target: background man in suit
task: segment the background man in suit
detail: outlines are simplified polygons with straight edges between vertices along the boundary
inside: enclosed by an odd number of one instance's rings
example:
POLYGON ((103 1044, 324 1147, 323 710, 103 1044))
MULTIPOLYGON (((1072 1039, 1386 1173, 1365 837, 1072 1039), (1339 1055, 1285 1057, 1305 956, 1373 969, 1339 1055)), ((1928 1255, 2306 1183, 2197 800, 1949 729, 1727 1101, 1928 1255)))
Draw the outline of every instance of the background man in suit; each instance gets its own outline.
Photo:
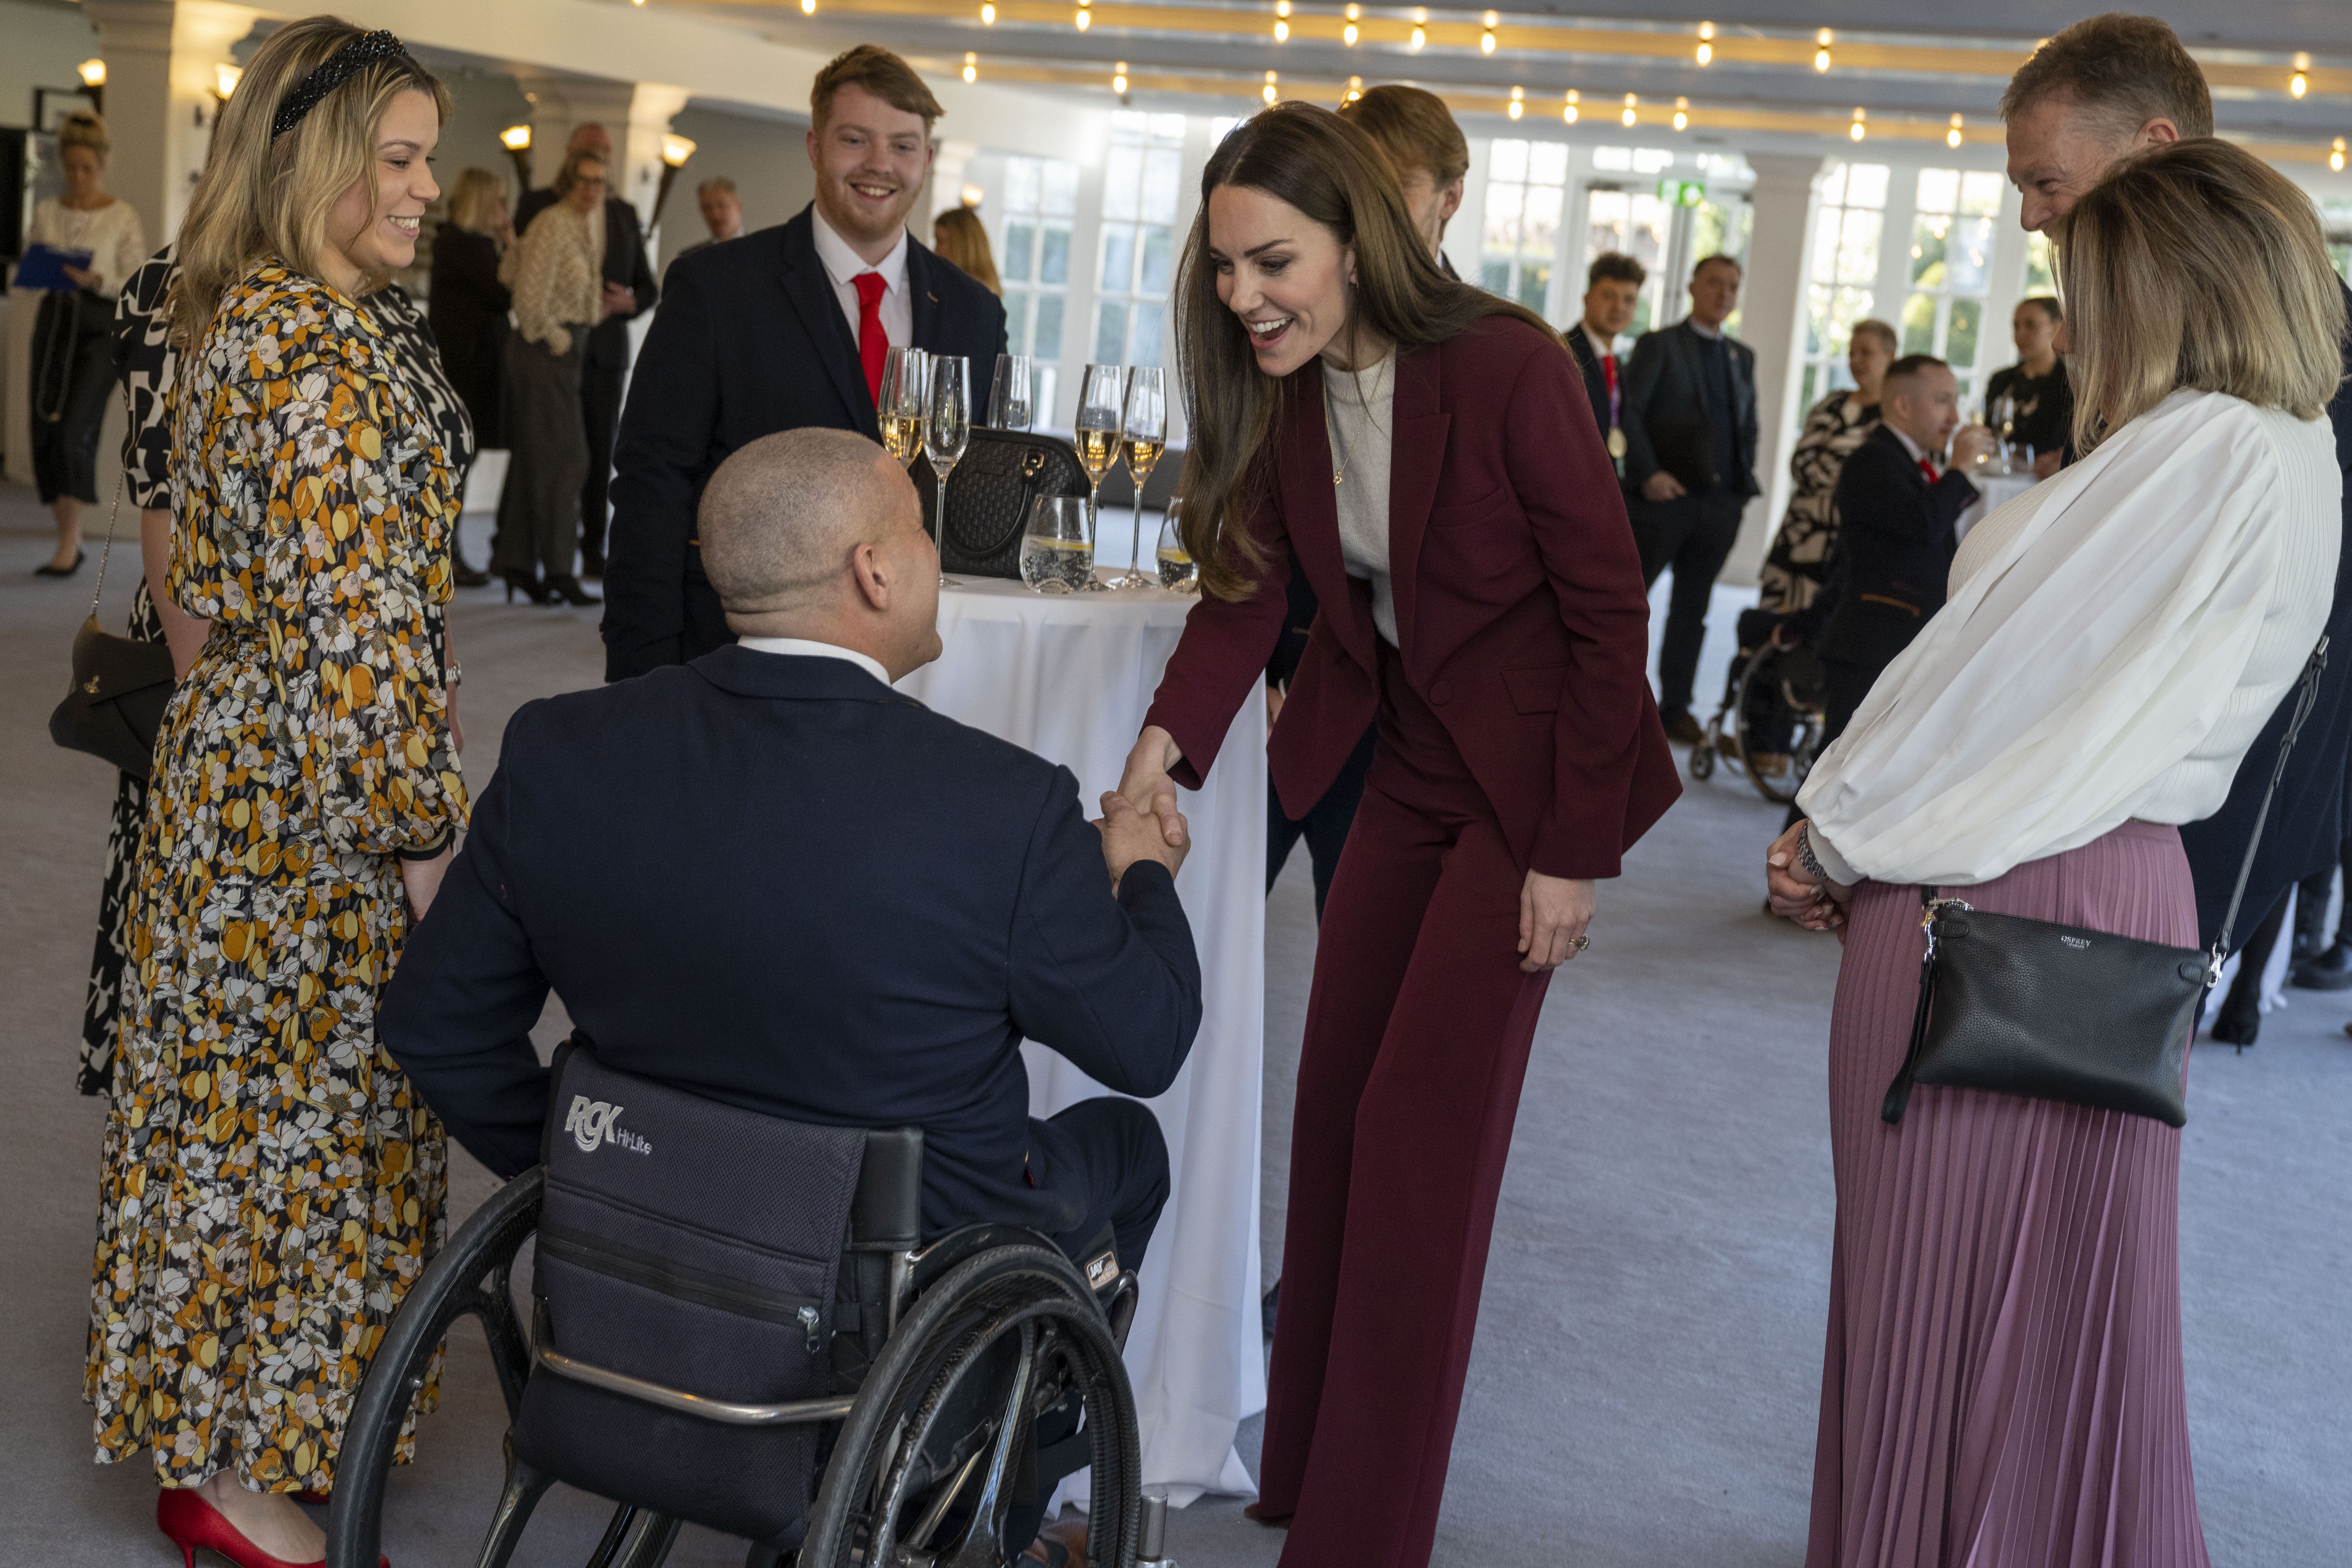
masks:
POLYGON ((814 79, 807 150, 817 178, 814 202, 788 223, 680 258, 668 271, 667 295, 644 343, 622 426, 614 485, 614 560, 605 583, 606 679, 616 680, 698 657, 731 639, 716 595, 703 570, 693 524, 702 485, 730 453, 765 434, 814 425, 880 437, 874 405, 887 347, 895 344, 966 358, 982 395, 1006 342, 1003 307, 993 294, 911 237, 905 225, 931 166, 930 128, 943 111, 918 75, 889 51, 862 44, 832 61, 814 79))
POLYGON ((1632 524, 1648 584, 1671 567, 1675 576, 1661 647, 1659 706, 1670 740, 1695 744, 1704 732, 1689 710, 1713 584, 1736 540, 1744 503, 1759 492, 1754 469, 1758 437, 1752 349, 1727 336, 1723 324, 1736 304, 1743 274, 1737 260, 1718 254, 1698 261, 1689 284, 1690 311, 1682 322, 1642 336, 1626 368, 1622 411, 1626 445, 1622 476, 1632 491, 1632 524))
POLYGON ((1966 471, 1993 447, 1989 429, 1973 425, 1958 431, 1958 381, 1946 362, 1917 353, 1897 361, 1884 378, 1879 425, 1845 460, 1833 496, 1842 526, 1827 592, 1819 602, 1829 607, 1817 646, 1827 673, 1823 747, 1840 735, 1878 677, 1945 602, 1948 572, 1957 545, 1955 524, 1978 494, 1966 471), (1950 467, 1940 461, 1948 442, 1950 467))
POLYGON ((1622 425, 1622 369, 1615 351, 1616 341, 1633 321, 1647 271, 1633 257, 1608 251, 1594 258, 1588 269, 1588 284, 1580 320, 1564 336, 1582 372, 1589 401, 1621 479, 1624 477, 1627 442, 1622 425))
POLYGON ((741 237, 743 230, 742 205, 734 182, 727 176, 715 176, 701 182, 697 190, 698 212, 709 232, 709 237, 686 246, 672 258, 672 261, 719 242, 741 237))
MULTIPOLYGON (((2014 77, 2000 106, 2007 129, 2009 178, 2021 192, 2021 224, 2030 231, 2049 232, 2116 163, 2148 145, 2213 134, 2212 100, 2200 70, 2165 22, 2111 13, 2070 26, 2049 39, 2014 77)), ((2347 381, 2327 409, 2347 482, 2346 535, 2326 633, 2331 651, 2315 700, 2269 813, 2236 929, 2251 947, 2293 883, 2334 864, 2345 837, 2347 748, 2352 748, 2352 381, 2347 381)), ((2220 812, 2179 830, 2196 889, 2202 945, 2217 935, 2297 694, 2291 689, 2248 752, 2220 812)), ((2231 1023, 2250 1044, 2259 1017, 2249 1006, 2231 1023)), ((2352 375, 2352 339, 2347 339, 2344 363, 2352 375)), ((2231 1038, 2217 1020, 2215 1037, 2231 1038)))
MULTIPOLYGON (((590 458, 581 494, 581 575, 593 579, 604 574, 609 490, 615 439, 629 363, 627 322, 654 306, 660 291, 645 247, 639 216, 633 204, 610 194, 605 199, 606 234, 604 266, 604 318, 589 334, 582 376, 582 404, 590 458)), ((620 166, 613 162, 610 135, 603 126, 592 122, 577 126, 567 142, 567 153, 592 152, 617 176, 620 166)), ((532 219, 558 198, 551 188, 525 192, 518 207, 516 231, 525 232, 532 219)))
POLYGON ((1423 89, 1399 84, 1382 84, 1339 106, 1339 114, 1370 136, 1399 181, 1412 218, 1448 277, 1458 277, 1443 249, 1444 227, 1462 205, 1469 159, 1466 141, 1441 99, 1423 89))

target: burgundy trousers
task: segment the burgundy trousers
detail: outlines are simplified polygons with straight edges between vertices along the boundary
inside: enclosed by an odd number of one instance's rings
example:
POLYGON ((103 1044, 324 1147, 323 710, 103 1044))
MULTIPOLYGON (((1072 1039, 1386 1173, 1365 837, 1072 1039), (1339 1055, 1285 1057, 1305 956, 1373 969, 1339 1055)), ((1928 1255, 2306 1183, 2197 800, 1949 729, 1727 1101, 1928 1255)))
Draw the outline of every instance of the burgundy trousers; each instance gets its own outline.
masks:
POLYGON ((1402 682, 1392 651, 1382 645, 1381 731, 1370 774, 1323 915, 1297 1081, 1285 1249, 1260 1479, 1262 1512, 1294 1515, 1282 1568, 1416 1568, 1429 1560, 1474 1334, 1496 1204, 1547 973, 1522 974, 1516 948, 1523 870, 1443 728, 1402 682))

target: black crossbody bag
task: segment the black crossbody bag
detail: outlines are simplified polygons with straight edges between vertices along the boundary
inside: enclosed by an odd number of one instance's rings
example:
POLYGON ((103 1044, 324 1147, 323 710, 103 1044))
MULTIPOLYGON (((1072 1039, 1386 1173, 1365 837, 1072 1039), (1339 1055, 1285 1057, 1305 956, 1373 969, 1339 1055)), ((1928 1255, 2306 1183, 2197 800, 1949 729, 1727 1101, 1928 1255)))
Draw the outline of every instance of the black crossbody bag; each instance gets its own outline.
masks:
POLYGON ((921 501, 924 528, 938 539, 944 574, 1018 579, 1021 542, 1035 500, 1043 495, 1082 499, 1089 492, 1085 472, 1073 446, 1054 437, 976 426, 970 431, 967 449, 947 479, 946 531, 934 530, 939 487, 928 459, 919 455, 908 467, 921 501))
POLYGON ((1882 1120, 1900 1123, 1914 1083, 1979 1089, 2151 1117, 2177 1128, 2185 1124, 2185 1059, 2199 1004, 2220 975, 2266 818, 2300 729, 2315 703, 2328 646, 2324 635, 2311 655, 2217 942, 2205 952, 2050 921, 1975 910, 1961 899, 1938 899, 1933 887, 1920 887, 1926 945, 1907 1059, 1885 1093, 1882 1120))
POLYGON ((67 693, 50 716, 49 731, 56 745, 94 755, 144 784, 148 779, 161 723, 176 683, 171 651, 165 641, 148 642, 108 633, 98 616, 125 479, 121 472, 89 614, 75 636, 71 652, 71 677, 67 693))

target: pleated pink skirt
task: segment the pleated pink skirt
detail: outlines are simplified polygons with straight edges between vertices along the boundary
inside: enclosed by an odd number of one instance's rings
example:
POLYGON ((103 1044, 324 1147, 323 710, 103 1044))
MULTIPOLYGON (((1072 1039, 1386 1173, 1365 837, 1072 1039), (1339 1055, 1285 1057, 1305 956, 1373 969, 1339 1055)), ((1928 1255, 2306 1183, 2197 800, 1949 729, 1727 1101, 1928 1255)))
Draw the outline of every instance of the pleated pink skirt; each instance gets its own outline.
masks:
MULTIPOLYGON (((2178 1208, 2179 1132, 2153 1120, 1979 1090, 1918 1087, 1899 1126, 1880 1120, 1881 1101, 1907 1049, 1923 947, 1916 888, 1866 882, 1856 891, 1834 1005, 1829 1076, 1837 1211, 1808 1568, 2207 1568, 2187 1433, 2179 1286, 2178 1208)), ((2190 875, 2175 828, 2132 821, 2084 847, 2019 867, 1991 883, 1950 890, 1981 910, 2049 920, 2186 947, 2197 942, 2190 875)))

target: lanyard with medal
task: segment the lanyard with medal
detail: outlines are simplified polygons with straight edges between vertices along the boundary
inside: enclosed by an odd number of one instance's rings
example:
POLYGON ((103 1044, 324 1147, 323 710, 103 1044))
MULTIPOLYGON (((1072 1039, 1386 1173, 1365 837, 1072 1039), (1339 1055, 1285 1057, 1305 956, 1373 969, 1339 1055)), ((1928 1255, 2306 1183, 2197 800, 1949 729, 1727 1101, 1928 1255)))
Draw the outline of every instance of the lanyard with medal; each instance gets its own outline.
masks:
POLYGON ((1621 401, 1618 365, 1613 353, 1604 353, 1601 357, 1607 389, 1609 423, 1606 444, 1620 478, 1623 477, 1627 443, 1620 420, 1621 401))

